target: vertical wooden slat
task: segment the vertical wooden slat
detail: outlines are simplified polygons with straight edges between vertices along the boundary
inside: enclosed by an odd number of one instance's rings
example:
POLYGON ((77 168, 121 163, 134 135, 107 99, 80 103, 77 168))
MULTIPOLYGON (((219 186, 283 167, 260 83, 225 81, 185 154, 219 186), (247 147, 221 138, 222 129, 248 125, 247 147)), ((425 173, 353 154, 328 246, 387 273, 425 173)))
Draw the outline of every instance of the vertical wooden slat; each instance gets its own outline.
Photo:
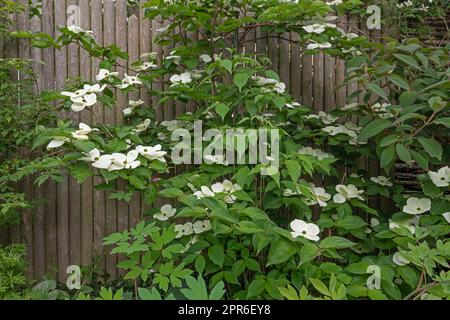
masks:
MULTIPOLYGON (((158 34, 157 30, 162 28, 162 22, 160 17, 157 17, 152 20, 152 32, 153 50, 157 55, 157 60, 160 65, 163 59, 163 48, 155 43, 156 38, 158 34)), ((152 106, 155 112, 155 119, 158 121, 162 121, 164 118, 162 107, 158 103, 158 99, 156 96, 152 96, 152 106)), ((154 90, 162 90, 163 85, 159 80, 152 86, 154 90)))
MULTIPOLYGON (((89 177, 81 186, 81 199, 82 197, 81 212, 81 262, 83 266, 91 264, 93 255, 93 242, 94 238, 93 233, 93 179, 89 177)), ((79 0, 79 4, 81 12, 81 17, 80 26, 85 30, 91 30, 90 0, 79 0)), ((80 74, 85 79, 90 80, 92 68, 91 63, 91 59, 88 53, 83 49, 80 54, 80 74)), ((92 113, 86 110, 81 113, 81 122, 88 124, 92 124, 92 113)), ((95 108, 100 108, 99 104, 92 107, 95 108)))
POLYGON ((280 71, 279 70, 279 41, 277 33, 273 32, 268 34, 270 35, 269 36, 267 41, 268 49, 268 56, 272 63, 271 69, 276 72, 280 71))
MULTIPOLYGON (((114 1, 110 0, 105 0, 103 3, 104 12, 103 13, 103 35, 104 47, 116 43, 116 10, 114 1)), ((107 235, 117 231, 117 201, 109 199, 110 191, 104 193, 105 195, 106 225, 105 230, 107 235)), ((115 277, 117 274, 116 263, 117 265, 117 257, 106 252, 106 264, 108 273, 115 277)), ((110 110, 105 107, 104 110, 104 119, 107 124, 115 124, 115 113, 114 109, 110 110)), ((124 71, 125 70, 117 68, 117 71, 123 75, 124 71)), ((119 94, 118 99, 121 99, 119 94)))
MULTIPOLYGON (((34 275, 36 279, 40 278, 45 272, 45 256, 46 258, 45 249, 45 209, 40 202, 39 207, 35 210, 34 223, 33 227, 34 231, 34 239, 33 243, 34 257, 34 275)), ((42 50, 38 48, 32 48, 32 58, 35 62, 33 68, 36 80, 36 85, 34 89, 35 94, 38 94, 43 88, 43 66, 38 62, 42 60, 42 50)), ((31 20, 31 29, 35 32, 41 32, 41 20, 37 17, 33 17, 31 20)), ((33 191, 33 198, 41 202, 44 197, 43 189, 35 187, 33 191)))
MULTIPOLYGON (((69 203, 70 209, 69 222, 69 247, 70 265, 81 265, 81 243, 80 238, 82 233, 81 222, 81 188, 75 179, 69 177, 69 203)), ((75 43, 68 46, 68 73, 69 79, 78 78, 80 69, 80 62, 79 47, 75 43)), ((69 112, 69 114, 74 126, 78 124, 80 120, 80 113, 69 112)), ((68 12, 68 19, 71 19, 71 23, 78 24, 77 17, 77 11, 68 12)), ((78 6, 78 1, 74 0, 67 0, 67 6, 78 6)))
MULTIPOLYGON (((343 85, 345 81, 345 64, 343 60, 339 59, 336 62, 336 69, 335 80, 336 84, 335 85, 337 89, 336 96, 336 105, 340 107, 345 106, 346 102, 347 89, 345 85, 343 85)), ((347 19, 346 15, 342 15, 339 20, 337 25, 345 31, 347 30, 347 19)))
MULTIPOLYGON (((290 84, 290 91, 295 100, 299 102, 301 97, 301 89, 302 91, 301 82, 301 46, 293 43, 291 44, 290 71, 291 75, 290 84)), ((299 42, 300 38, 298 33, 291 33, 291 40, 294 42, 299 42)))
POLYGON ((281 82, 285 83, 287 92, 289 91, 290 85, 290 48, 291 46, 289 41, 287 40, 290 40, 290 34, 288 33, 283 33, 282 35, 282 39, 279 40, 279 68, 280 78, 281 82))
MULTIPOLYGON (((58 263, 58 280, 63 281, 66 277, 66 270, 69 265, 69 184, 68 177, 64 176, 62 182, 58 183, 57 188, 57 231, 58 235, 57 239, 58 263)), ((61 90, 64 88, 67 76, 67 48, 62 47, 55 56, 56 89, 61 90)), ((66 13, 66 0, 60 0, 55 2, 55 27, 57 28, 66 26, 67 22, 66 13)), ((66 112, 61 116, 67 116, 66 112)))
POLYGON ((307 106, 312 107, 313 95, 312 76, 313 70, 313 59, 312 55, 308 54, 302 54, 302 58, 301 79, 301 89, 302 87, 301 96, 301 103, 307 106))
MULTIPOLYGON (((135 61, 139 59, 139 20, 136 15, 129 16, 128 25, 128 48, 129 60, 130 64, 135 61)), ((139 222, 141 214, 140 198, 140 194, 137 192, 134 196, 129 205, 129 226, 133 227, 139 222)), ((130 100, 139 100, 139 92, 132 92, 129 96, 130 100)))
MULTIPOLYGON (((105 191, 94 189, 93 218, 94 228, 93 232, 94 240, 94 255, 95 257, 104 255, 104 250, 102 245, 106 227, 112 228, 109 233, 115 232, 116 226, 115 214, 113 221, 108 221, 108 225, 106 222, 105 197, 105 191)), ((103 45, 103 19, 99 18, 110 13, 105 10, 103 13, 103 6, 101 1, 91 1, 91 28, 95 39, 98 44, 103 45)), ((101 269, 114 276, 116 262, 114 255, 105 254, 105 259, 98 262, 98 267, 101 269)), ((103 121, 104 117, 104 107, 101 105, 96 105, 93 111, 93 120, 95 124, 99 121, 103 121)), ((100 59, 93 59, 92 64, 92 80, 96 82, 95 77, 98 74, 100 59)), ((94 185, 100 184, 103 182, 101 178, 96 176, 93 181, 94 185)))
MULTIPOLYGON (((28 276, 29 280, 34 278, 33 261, 34 261, 33 240, 33 221, 32 210, 24 210, 22 218, 23 223, 22 232, 22 237, 26 242, 27 248, 28 276)), ((31 59, 31 49, 29 40, 23 39, 19 42, 19 57, 25 59, 31 59)), ((28 17, 29 10, 27 9, 18 15, 18 30, 31 30, 30 21, 28 17)), ((27 176, 22 183, 23 187, 22 191, 25 195, 27 199, 32 199, 33 193, 33 182, 31 177, 27 176)), ((30 156, 30 150, 23 150, 22 155, 25 160, 30 156)), ((20 4, 27 8, 28 0, 20 0, 20 4)), ((2 57, 3 53, 0 47, 0 58, 2 57)), ((20 74, 21 78, 27 76, 24 74, 20 74)), ((1 42, 3 43, 2 39, 0 39, 1 42)))
MULTIPOLYGON (((56 197, 56 183, 52 181, 47 181, 45 189, 45 196, 46 200, 45 211, 45 225, 46 247, 46 271, 53 276, 56 275, 57 261, 57 236, 56 197)), ((55 67, 54 63, 55 53, 53 48, 48 48, 43 50, 44 72, 44 86, 45 90, 50 90, 55 88, 55 67)), ((42 17, 42 28, 43 32, 48 34, 53 37, 54 35, 54 9, 53 7, 54 1, 50 0, 43 0, 42 17)))
MULTIPOLYGON (((144 17, 146 11, 141 7, 147 2, 144 0, 140 0, 140 4, 141 8, 139 14, 139 23, 140 23, 139 27, 140 55, 146 53, 150 53, 152 49, 151 21, 144 17)), ((146 108, 151 104, 151 98, 147 88, 142 86, 140 94, 141 99, 146 102, 146 108)))

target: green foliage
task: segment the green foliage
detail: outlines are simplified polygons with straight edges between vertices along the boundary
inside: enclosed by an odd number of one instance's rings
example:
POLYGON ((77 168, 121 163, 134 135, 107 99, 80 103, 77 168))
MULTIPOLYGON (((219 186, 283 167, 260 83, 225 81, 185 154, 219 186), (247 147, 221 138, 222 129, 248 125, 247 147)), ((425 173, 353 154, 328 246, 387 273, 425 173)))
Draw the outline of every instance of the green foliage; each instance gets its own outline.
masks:
MULTIPOLYGON (((62 93, 49 93, 47 99, 55 101, 59 108, 80 112, 92 111, 97 101, 109 107, 117 106, 113 91, 138 92, 145 86, 158 103, 155 108, 173 107, 174 102, 195 104, 195 111, 178 116, 176 121, 155 122, 152 108, 144 104, 130 107, 125 116, 125 125, 107 125, 98 120, 90 127, 73 128, 71 121, 63 119, 53 128, 40 128, 32 147, 48 146, 43 159, 28 166, 27 171, 41 171, 38 184, 50 178, 57 179, 64 170, 81 182, 94 175, 103 181, 96 188, 113 190, 112 198, 129 201, 139 192, 151 208, 145 211, 140 222, 128 230, 105 237, 103 244, 124 258, 117 266, 126 272, 122 280, 133 283, 134 291, 103 287, 98 295, 103 299, 303 299, 448 299, 450 208, 448 193, 450 183, 448 140, 449 97, 448 48, 428 48, 416 40, 397 41, 389 38, 384 45, 340 31, 327 17, 353 9, 360 2, 349 1, 337 6, 314 0, 302 1, 165 1, 149 0, 144 6, 147 18, 161 17, 172 22, 158 32, 156 44, 173 48, 170 56, 160 59, 150 52, 131 64, 139 70, 139 76, 125 77, 113 72, 118 59, 129 59, 117 46, 100 47, 89 31, 63 27, 57 40, 42 34, 15 33, 16 37, 29 37, 37 47, 60 47, 76 42, 93 57, 99 58, 102 71, 96 83, 78 82, 71 85, 62 93), (270 70, 270 61, 266 56, 241 53, 249 30, 282 34, 289 31, 299 34, 299 45, 308 45, 306 53, 322 52, 346 60, 347 82, 356 82, 361 89, 348 98, 349 104, 330 113, 312 114, 311 109, 296 102, 274 71, 270 70), (192 134, 194 121, 202 121, 203 129, 224 133, 229 129, 239 129, 249 134, 255 129, 278 129, 280 136, 279 167, 265 163, 226 165, 222 159, 194 166, 169 178, 165 174, 177 165, 164 157, 177 145, 170 137, 176 129, 192 134), (387 177, 370 177, 368 170, 358 170, 358 162, 367 157, 378 160, 388 175, 399 161, 411 166, 415 164, 430 172, 416 176, 420 189, 407 193, 403 187, 387 177), (390 208, 371 207, 374 196, 392 199, 390 208), (369 286, 372 266, 379 271, 378 286, 369 286), (324 187, 315 186, 312 181, 320 175, 332 183, 324 187), (196 42, 179 29, 204 35, 196 42), (156 84, 167 79, 171 82, 161 90, 156 84), (160 208, 155 203, 157 196, 164 205, 160 208), (320 211, 319 218, 313 218, 313 210, 320 211)), ((90 294, 82 292, 77 298, 90 300, 90 294)), ((206 148, 212 145, 204 138, 200 143, 206 148)), ((189 152, 197 149, 188 143, 189 152)))
POLYGON ((0 247, 0 300, 5 299, 9 300, 21 298, 25 289, 26 289, 27 281, 25 274, 26 270, 26 248, 21 245, 11 245, 13 246, 0 247))

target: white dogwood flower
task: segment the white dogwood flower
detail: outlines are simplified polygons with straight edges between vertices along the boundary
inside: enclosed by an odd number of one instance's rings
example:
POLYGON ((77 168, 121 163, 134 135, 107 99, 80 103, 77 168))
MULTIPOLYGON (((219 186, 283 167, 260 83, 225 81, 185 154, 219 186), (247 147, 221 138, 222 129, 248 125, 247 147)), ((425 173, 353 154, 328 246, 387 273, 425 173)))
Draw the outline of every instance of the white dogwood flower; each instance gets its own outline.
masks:
POLYGON ((117 76, 120 74, 117 72, 110 72, 109 70, 105 69, 100 69, 98 75, 96 76, 96 80, 99 81, 100 81, 110 78, 108 77, 117 76))
POLYGON ((138 146, 136 149, 139 153, 145 157, 150 160, 157 160, 162 162, 166 162, 166 159, 163 157, 168 154, 166 153, 168 152, 162 151, 162 147, 161 145, 157 145, 153 147, 149 146, 138 146))
POLYGON ((120 89, 125 89, 131 86, 138 85, 142 85, 142 83, 138 77, 139 76, 129 76, 126 74, 125 74, 121 85, 117 86, 120 89))
POLYGON ((50 141, 51 142, 47 145, 47 149, 49 150, 53 149, 58 148, 64 145, 65 143, 70 141, 70 139, 65 137, 57 137, 50 141))
POLYGON ((209 220, 204 220, 202 221, 197 221, 194 223, 193 224, 193 229, 195 234, 200 234, 208 231, 212 229, 211 221, 209 220))
POLYGON ((392 259, 395 264, 400 266, 404 266, 410 263, 409 259, 403 256, 401 252, 395 252, 392 259))
POLYGON ((393 186, 393 183, 389 180, 391 179, 383 176, 379 176, 377 177, 372 177, 369 179, 373 182, 382 186, 386 186, 391 187, 393 186))
POLYGON ((89 136, 88 135, 94 131, 98 131, 99 130, 95 128, 91 128, 89 125, 82 123, 80 123, 79 126, 79 130, 72 132, 72 135, 74 139, 81 140, 88 140, 89 138, 89 136))
POLYGON ((109 169, 112 163, 112 156, 110 155, 102 155, 93 163, 92 164, 93 167, 100 169, 109 169))
POLYGON ((159 213, 153 215, 154 218, 161 221, 166 221, 175 216, 177 210, 170 205, 171 204, 167 204, 163 206, 162 206, 159 213))
POLYGON ((324 42, 326 43, 312 43, 307 46, 307 50, 324 49, 330 48, 333 46, 328 42, 324 42))
POLYGON ((336 189, 337 193, 333 198, 333 202, 340 204, 344 203, 348 200, 353 199, 358 199, 362 201, 365 199, 360 195, 365 191, 361 190, 358 190, 356 186, 351 184, 347 186, 343 185, 337 185, 335 189, 336 189))
POLYGON ((298 195, 298 193, 288 188, 289 189, 285 189, 283 192, 283 196, 288 197, 298 195))
POLYGON ((423 198, 419 199, 419 198, 412 197, 407 200, 407 204, 403 207, 403 212, 413 215, 416 215, 424 213, 430 210, 431 208, 431 200, 427 198, 423 198))
POLYGON ((157 65, 153 62, 144 62, 143 64, 136 67, 135 66, 135 70, 140 72, 142 71, 146 71, 150 69, 156 69, 157 67, 157 65))
POLYGON ((136 126, 133 130, 133 132, 138 133, 140 133, 146 131, 150 125, 151 121, 150 119, 146 119, 140 124, 136 126))
POLYGON ((127 155, 120 153, 115 153, 111 155, 111 164, 109 168, 107 169, 110 171, 115 171, 125 169, 134 169, 140 166, 140 161, 135 159, 137 159, 139 155, 139 153, 135 150, 133 150, 129 152, 128 151, 127 155))
POLYGON ((68 26, 67 28, 69 31, 74 33, 77 34, 83 33, 91 36, 93 35, 93 31, 87 31, 80 27, 75 25, 71 26, 68 26))
POLYGON ((201 56, 199 57, 202 62, 206 63, 210 63, 212 60, 211 56, 207 54, 201 54, 203 55, 199 55, 201 56))
POLYGON ((91 85, 85 84, 83 90, 84 90, 88 93, 95 93, 97 94, 103 92, 104 90, 107 86, 106 84, 102 86, 99 85, 101 84, 97 84, 91 85))
POLYGON ((93 149, 87 153, 83 153, 85 154, 85 157, 81 158, 81 160, 89 162, 93 162, 92 163, 97 161, 100 160, 101 153, 100 152, 97 148, 95 148, 93 149))
POLYGON ((134 100, 130 100, 129 103, 130 106, 127 108, 123 110, 123 114, 126 115, 127 115, 131 114, 134 110, 136 108, 141 105, 145 103, 142 99, 135 101, 134 100))
POLYGON ((193 224, 190 222, 184 224, 183 225, 181 224, 175 226, 175 230, 177 233, 176 237, 177 239, 182 237, 192 235, 194 231, 193 228, 193 224))
POLYGON ((319 227, 315 224, 311 223, 307 223, 303 220, 295 219, 295 220, 291 222, 290 226, 292 230, 291 234, 293 238, 296 238, 300 236, 313 241, 319 241, 320 239, 318 235, 319 235, 320 231, 319 227))
POLYGON ((238 184, 234 184, 230 181, 229 180, 225 180, 221 183, 216 183, 210 187, 213 193, 227 193, 228 195, 224 197, 224 201, 227 203, 231 204, 235 202, 237 198, 231 194, 235 192, 236 191, 241 190, 241 188, 238 184))
POLYGON ((313 33, 320 34, 324 32, 326 26, 323 24, 322 24, 315 23, 310 25, 304 26, 303 27, 304 30, 309 33, 313 33))
POLYGON ((279 82, 274 85, 274 90, 279 93, 282 94, 284 93, 286 89, 286 85, 284 83, 280 82, 279 82))
POLYGON ((303 147, 297 152, 301 155, 308 155, 316 158, 319 160, 323 160, 327 158, 333 158, 333 156, 319 149, 314 149, 311 147, 303 147))
POLYGON ((326 189, 319 187, 313 187, 312 190, 311 189, 314 199, 312 200, 308 199, 308 205, 314 205, 319 204, 320 207, 326 207, 327 205, 327 200, 328 202, 331 198, 331 195, 324 190, 326 189))
POLYGON ((215 195, 215 193, 209 188, 205 186, 202 186, 200 190, 201 191, 198 191, 194 192, 194 194, 197 198, 199 200, 206 197, 214 197, 215 195))
POLYGON ((418 220, 413 218, 414 219, 409 219, 397 221, 395 221, 391 219, 389 219, 389 228, 390 230, 394 230, 396 228, 403 227, 407 229, 412 233, 410 234, 414 234, 416 229, 414 225, 418 224, 418 220))
POLYGON ((191 74, 190 72, 186 72, 179 75, 176 74, 171 77, 170 80, 172 83, 172 85, 185 84, 192 82, 191 74))
POLYGON ((428 174, 433 183, 438 187, 446 187, 450 185, 450 168, 447 166, 440 168, 437 172, 429 171, 428 174))

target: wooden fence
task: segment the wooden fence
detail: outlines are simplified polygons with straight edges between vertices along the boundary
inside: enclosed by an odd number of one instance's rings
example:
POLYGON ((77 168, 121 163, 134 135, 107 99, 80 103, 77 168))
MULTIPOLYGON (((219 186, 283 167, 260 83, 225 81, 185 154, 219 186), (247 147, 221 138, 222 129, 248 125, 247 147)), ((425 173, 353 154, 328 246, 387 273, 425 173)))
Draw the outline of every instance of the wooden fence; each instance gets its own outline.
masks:
MULTIPOLYGON (((48 182, 41 188, 34 186, 29 178, 21 188, 32 198, 43 203, 37 209, 24 214, 22 224, 4 232, 0 237, 2 243, 11 242, 15 243, 26 242, 28 247, 29 277, 37 279, 46 274, 57 276, 60 281, 66 278, 65 269, 70 265, 90 265, 95 259, 99 269, 105 270, 113 276, 117 275, 117 257, 108 254, 101 244, 104 236, 133 226, 138 220, 143 206, 138 198, 129 204, 109 199, 107 192, 93 190, 98 179, 91 179, 81 186, 69 177, 61 183, 48 182)), ((155 46, 152 41, 157 30, 164 25, 164 21, 142 19, 144 13, 138 9, 130 14, 125 0, 43 0, 42 17, 28 18, 27 12, 18 15, 16 20, 18 30, 42 31, 56 37, 59 27, 66 26, 76 7, 81 10, 79 25, 86 30, 92 30, 95 38, 101 44, 108 45, 114 43, 129 53, 130 61, 137 60, 142 53, 157 52, 160 59, 169 53, 171 49, 155 46)), ((273 69, 278 72, 294 97, 303 104, 312 106, 315 111, 328 111, 346 103, 346 97, 358 89, 354 84, 339 87, 344 78, 344 66, 342 62, 326 55, 303 55, 300 47, 289 42, 285 38, 297 39, 295 35, 285 34, 279 37, 254 32, 247 35, 245 51, 267 53, 273 63, 273 69)), ((94 78, 98 70, 98 62, 74 45, 59 50, 31 48, 27 41, 12 41, 0 46, 0 54, 10 57, 30 58, 45 64, 35 63, 37 78, 36 90, 62 89, 68 79, 80 77, 84 79, 94 78)), ((97 107, 94 115, 108 123, 120 123, 123 109, 127 106, 128 99, 138 99, 137 93, 133 93, 128 97, 120 94, 117 109, 97 107)), ((158 109, 149 94, 142 90, 140 97, 155 109, 157 120, 168 120, 186 111, 186 106, 179 104, 158 109)), ((367 31, 365 24, 357 19, 342 17, 338 23, 347 32, 362 33, 380 40, 380 31, 367 31)), ((73 114, 66 114, 76 121, 91 122, 93 116, 89 113, 73 114)), ((373 175, 378 174, 378 166, 363 163, 373 175)), ((122 73, 133 73, 124 67, 117 70, 122 73)), ((15 0, 27 6, 28 0, 15 0)))

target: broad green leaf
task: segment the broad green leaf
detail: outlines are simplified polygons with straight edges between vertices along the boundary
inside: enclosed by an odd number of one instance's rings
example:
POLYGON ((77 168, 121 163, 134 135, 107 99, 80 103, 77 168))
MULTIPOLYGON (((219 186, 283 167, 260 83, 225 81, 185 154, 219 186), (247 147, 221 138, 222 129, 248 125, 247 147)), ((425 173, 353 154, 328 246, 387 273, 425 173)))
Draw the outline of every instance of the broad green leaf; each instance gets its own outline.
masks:
POLYGON ((268 260, 268 265, 273 265, 282 263, 286 261, 297 252, 298 249, 294 243, 290 241, 283 238, 280 238, 273 243, 269 251, 268 260))
POLYGON ((422 70, 419 65, 417 61, 413 58, 410 56, 409 56, 402 54, 394 54, 394 56, 403 62, 419 70, 422 70))
POLYGON ((220 267, 222 267, 225 257, 224 249, 222 245, 214 245, 208 249, 208 256, 212 262, 220 267))
POLYGON ((296 161, 292 160, 287 160, 285 163, 289 176, 291 177, 294 182, 296 182, 299 180, 301 173, 301 168, 300 164, 296 161))
POLYGON ((326 286, 321 280, 312 278, 310 279, 309 279, 311 283, 317 291, 326 296, 331 296, 331 294, 326 286))
POLYGON ((399 158, 404 162, 408 164, 411 162, 411 155, 409 151, 404 144, 398 143, 396 146, 396 152, 399 158))
POLYGON ((355 245, 355 243, 345 238, 340 237, 336 236, 332 236, 322 240, 320 244, 320 247, 324 249, 341 249, 350 247, 354 245, 355 245))
POLYGON ((443 149, 440 143, 434 139, 433 138, 429 138, 419 137, 418 139, 420 143, 424 149, 430 156, 439 159, 437 160, 441 160, 443 151, 443 149))
POLYGON ((395 84, 401 88, 402 88, 409 91, 410 89, 409 83, 403 78, 401 76, 397 75, 390 75, 392 76, 388 76, 388 79, 395 84))
POLYGON ((392 122, 386 119, 377 119, 367 124, 361 131, 359 138, 360 141, 366 141, 372 137, 376 136, 378 134, 392 125, 392 122))
POLYGON ((389 99, 384 90, 377 85, 373 83, 368 83, 366 88, 373 92, 377 95, 383 98, 384 100, 389 101, 389 99))
POLYGON ((260 294, 264 291, 266 282, 264 279, 260 278, 253 280, 250 284, 247 291, 247 298, 254 297, 258 296, 260 294))
POLYGON ((242 89, 247 83, 249 79, 249 75, 246 73, 237 73, 233 78, 234 84, 238 87, 240 92, 242 91, 242 89))

